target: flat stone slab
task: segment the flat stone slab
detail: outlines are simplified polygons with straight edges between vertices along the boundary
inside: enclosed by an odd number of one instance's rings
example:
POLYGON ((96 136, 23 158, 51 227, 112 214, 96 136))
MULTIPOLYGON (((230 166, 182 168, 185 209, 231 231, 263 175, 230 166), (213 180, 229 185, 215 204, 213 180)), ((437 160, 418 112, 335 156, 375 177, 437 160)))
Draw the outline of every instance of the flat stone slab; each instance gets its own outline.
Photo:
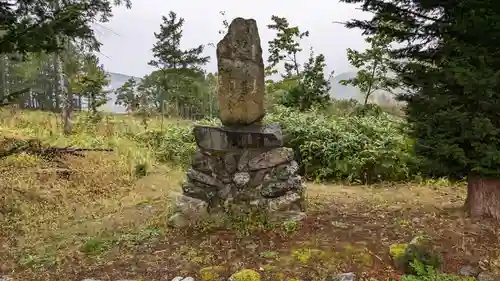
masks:
POLYGON ((240 151, 243 149, 269 149, 283 146, 283 137, 280 126, 277 124, 270 124, 268 125, 252 125, 243 127, 235 128, 208 126, 195 126, 193 131, 197 144, 201 149, 211 151, 240 151))

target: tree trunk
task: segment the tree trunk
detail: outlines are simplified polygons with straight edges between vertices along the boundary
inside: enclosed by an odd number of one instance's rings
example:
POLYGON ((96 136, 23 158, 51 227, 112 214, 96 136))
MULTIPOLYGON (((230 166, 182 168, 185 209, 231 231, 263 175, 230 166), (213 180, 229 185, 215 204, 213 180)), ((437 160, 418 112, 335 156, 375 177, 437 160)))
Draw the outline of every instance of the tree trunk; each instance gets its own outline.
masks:
POLYGON ((469 176, 468 181, 468 190, 465 207, 471 217, 486 217, 493 218, 500 221, 500 178, 497 179, 493 178, 483 178, 476 176, 469 176))

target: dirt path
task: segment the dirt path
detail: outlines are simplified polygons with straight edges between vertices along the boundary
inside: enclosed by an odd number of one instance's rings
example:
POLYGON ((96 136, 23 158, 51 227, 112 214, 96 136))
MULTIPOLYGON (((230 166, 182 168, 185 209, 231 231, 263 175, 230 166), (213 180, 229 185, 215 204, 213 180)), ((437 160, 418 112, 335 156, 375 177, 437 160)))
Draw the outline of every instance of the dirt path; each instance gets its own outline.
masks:
MULTIPOLYGON (((500 226, 487 220, 475 221, 465 218, 459 208, 463 201, 463 191, 444 187, 439 189, 405 186, 385 188, 348 187, 312 185, 308 188, 309 204, 308 218, 301 224, 277 228, 268 228, 252 221, 243 221, 229 230, 219 230, 198 228, 185 231, 179 231, 163 228, 160 223, 157 227, 150 227, 128 239, 109 240, 101 239, 87 244, 52 267, 17 267, 13 276, 16 280, 82 280, 86 278, 115 281, 124 279, 151 281, 170 280, 176 276, 191 276, 200 281, 200 269, 208 267, 221 276, 212 280, 222 280, 241 268, 249 268, 262 272, 263 280, 286 280, 290 278, 299 278, 303 280, 318 280, 335 273, 351 271, 380 280, 391 280, 398 275, 392 267, 388 252, 389 245, 396 243, 407 243, 416 235, 423 233, 431 236, 436 245, 444 255, 444 272, 456 273, 460 266, 476 263, 480 260, 498 257, 500 226)), ((122 214, 132 215, 140 211, 143 215, 151 210, 152 217, 157 209, 166 208, 153 201, 122 214)))

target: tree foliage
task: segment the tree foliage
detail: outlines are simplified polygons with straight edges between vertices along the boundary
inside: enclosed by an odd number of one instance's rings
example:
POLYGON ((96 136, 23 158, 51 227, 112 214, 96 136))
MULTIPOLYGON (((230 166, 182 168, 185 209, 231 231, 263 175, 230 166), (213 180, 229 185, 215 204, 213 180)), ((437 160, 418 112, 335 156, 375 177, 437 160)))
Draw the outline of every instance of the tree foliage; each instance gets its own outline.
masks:
POLYGON ((282 81, 275 82, 271 80, 267 80, 267 92, 274 96, 270 100, 274 100, 283 105, 290 107, 295 107, 302 111, 308 110, 314 105, 323 105, 330 100, 329 92, 330 88, 329 82, 324 78, 324 71, 326 66, 324 55, 320 54, 315 56, 311 48, 309 60, 301 66, 297 57, 302 50, 300 46, 300 40, 310 35, 308 31, 301 32, 298 26, 291 27, 287 19, 282 17, 272 16, 273 24, 268 25, 268 28, 276 31, 276 36, 273 40, 269 41, 269 49, 268 66, 265 74, 270 75, 278 73, 277 66, 282 62, 286 73, 282 74, 282 81), (272 93, 273 90, 279 90, 279 93, 272 93))
POLYGON ((500 94, 500 81, 499 77, 500 61, 498 54, 498 48, 500 41, 500 25, 494 24, 500 20, 500 4, 491 0, 481 1, 468 1, 462 0, 444 1, 396 0, 391 2, 370 0, 342 0, 351 3, 363 3, 363 9, 375 13, 371 20, 353 20, 346 25, 351 28, 362 28, 366 34, 385 34, 405 46, 393 49, 392 56, 395 61, 394 70, 410 92, 399 97, 408 103, 406 111, 411 127, 411 135, 419 140, 415 146, 416 151, 426 162, 429 172, 456 177, 474 173, 484 176, 500 176, 500 121, 498 117, 500 94), (389 22, 393 25, 380 25, 381 22, 389 22))
POLYGON ((0 54, 20 54, 35 53, 43 51, 54 52, 63 49, 65 42, 57 39, 64 38, 69 38, 83 42, 92 49, 99 49, 100 44, 96 38, 91 25, 96 22, 107 22, 112 15, 112 5, 122 5, 131 6, 131 0, 71 0, 67 1, 53 0, 41 1, 15 0, 0 2, 0 45, 0 54))
POLYGON ((392 38, 389 37, 382 34, 376 34, 366 38, 365 41, 371 46, 363 52, 356 51, 350 48, 347 49, 347 58, 351 65, 358 69, 355 78, 340 81, 341 84, 354 86, 360 89, 363 94, 364 104, 368 103, 369 99, 374 92, 381 90, 392 93, 392 91, 397 85, 396 79, 390 76, 390 66, 391 62, 390 53, 390 43, 392 43, 392 38))

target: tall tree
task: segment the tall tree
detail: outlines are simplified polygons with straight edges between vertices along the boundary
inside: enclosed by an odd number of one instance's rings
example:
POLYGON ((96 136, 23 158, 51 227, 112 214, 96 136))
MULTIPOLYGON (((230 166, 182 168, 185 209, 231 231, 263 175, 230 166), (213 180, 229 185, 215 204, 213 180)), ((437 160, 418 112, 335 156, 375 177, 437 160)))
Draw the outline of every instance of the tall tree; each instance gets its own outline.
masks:
POLYGON ((288 91, 288 94, 283 96, 282 103, 286 106, 292 107, 296 106, 301 112, 310 109, 313 105, 325 106, 330 100, 329 92, 331 88, 329 81, 325 79, 324 72, 326 65, 324 55, 320 54, 316 56, 311 48, 310 56, 308 60, 304 65, 304 69, 300 74, 299 83, 288 91))
POLYGON ((500 3, 494 1, 440 0, 432 1, 410 0, 377 1, 373 0, 341 0, 350 3, 363 3, 363 9, 374 14, 372 20, 351 20, 346 27, 363 29, 365 34, 385 34, 405 46, 393 50, 392 55, 395 60, 394 69, 402 81, 411 91, 399 97, 407 103, 406 113, 409 122, 412 136, 418 140, 414 150, 421 156, 429 171, 452 177, 468 176, 468 192, 465 207, 472 216, 490 216, 500 219, 500 119, 498 115, 500 108, 500 58, 497 53, 500 42, 500 25, 496 24, 500 19, 500 3), (379 25, 383 22, 390 22, 394 25, 379 25))
POLYGON ((183 17, 178 18, 176 12, 170 11, 168 17, 164 16, 162 18, 163 23, 160 26, 160 33, 154 33, 154 35, 157 40, 152 49, 154 58, 149 64, 160 69, 190 69, 205 65, 209 61, 210 57, 206 56, 202 56, 204 49, 204 45, 200 45, 194 48, 186 50, 181 49, 180 44, 183 34, 183 30, 182 29, 185 21, 183 17))
POLYGON ((281 75, 284 78, 289 78, 293 76, 300 76, 300 65, 297 56, 302 50, 300 46, 300 40, 310 35, 308 31, 301 32, 298 26, 291 27, 287 19, 286 18, 273 15, 270 19, 274 22, 266 26, 271 30, 276 31, 276 37, 272 40, 268 42, 269 46, 268 68, 267 70, 268 74, 273 74, 278 71, 274 68, 282 62, 284 63, 285 73, 281 75))
POLYGON ((105 90, 105 87, 109 85, 110 82, 102 64, 100 66, 98 58, 94 55, 88 54, 90 55, 85 56, 83 63, 83 72, 79 79, 80 88, 79 90, 79 94, 87 99, 88 103, 88 109, 92 114, 94 116, 98 116, 98 108, 106 104, 108 100, 109 91, 105 90))
POLYGON ((116 99, 114 104, 126 107, 127 111, 131 113, 136 112, 139 108, 140 104, 139 100, 138 83, 134 78, 130 78, 121 86, 115 90, 116 99))
POLYGON ((358 69, 356 76, 354 78, 340 81, 341 84, 346 85, 352 85, 360 89, 363 95, 364 102, 365 106, 374 92, 382 90, 392 94, 393 89, 397 86, 396 79, 390 76, 390 65, 391 61, 390 54, 390 43, 392 43, 392 38, 385 36, 382 34, 375 34, 377 35, 367 37, 365 41, 371 46, 363 52, 356 51, 350 48, 347 49, 347 57, 350 64, 358 69))
POLYGON ((158 68, 158 71, 153 72, 147 79, 143 79, 145 88, 155 87, 159 90, 155 92, 157 97, 153 99, 162 105, 159 108, 163 109, 164 103, 183 104, 189 104, 193 99, 197 92, 196 83, 203 79, 204 75, 201 69, 209 60, 210 56, 203 56, 204 45, 200 45, 194 48, 183 50, 180 45, 183 33, 182 29, 185 21, 182 17, 178 17, 176 13, 172 11, 168 15, 162 17, 163 22, 160 26, 160 32, 154 34, 157 40, 152 49, 154 58, 149 64, 158 68))
POLYGON ((67 1, 55 0, 38 1, 24 0, 0 1, 0 24, 2 33, 0 39, 0 54, 9 54, 18 53, 23 54, 30 53, 34 53, 42 51, 53 52, 64 49, 64 42, 58 42, 58 36, 80 40, 86 43, 89 48, 98 49, 100 44, 96 38, 91 25, 96 22, 105 22, 109 20, 112 15, 112 5, 124 5, 131 7, 131 0, 71 0, 67 1))

